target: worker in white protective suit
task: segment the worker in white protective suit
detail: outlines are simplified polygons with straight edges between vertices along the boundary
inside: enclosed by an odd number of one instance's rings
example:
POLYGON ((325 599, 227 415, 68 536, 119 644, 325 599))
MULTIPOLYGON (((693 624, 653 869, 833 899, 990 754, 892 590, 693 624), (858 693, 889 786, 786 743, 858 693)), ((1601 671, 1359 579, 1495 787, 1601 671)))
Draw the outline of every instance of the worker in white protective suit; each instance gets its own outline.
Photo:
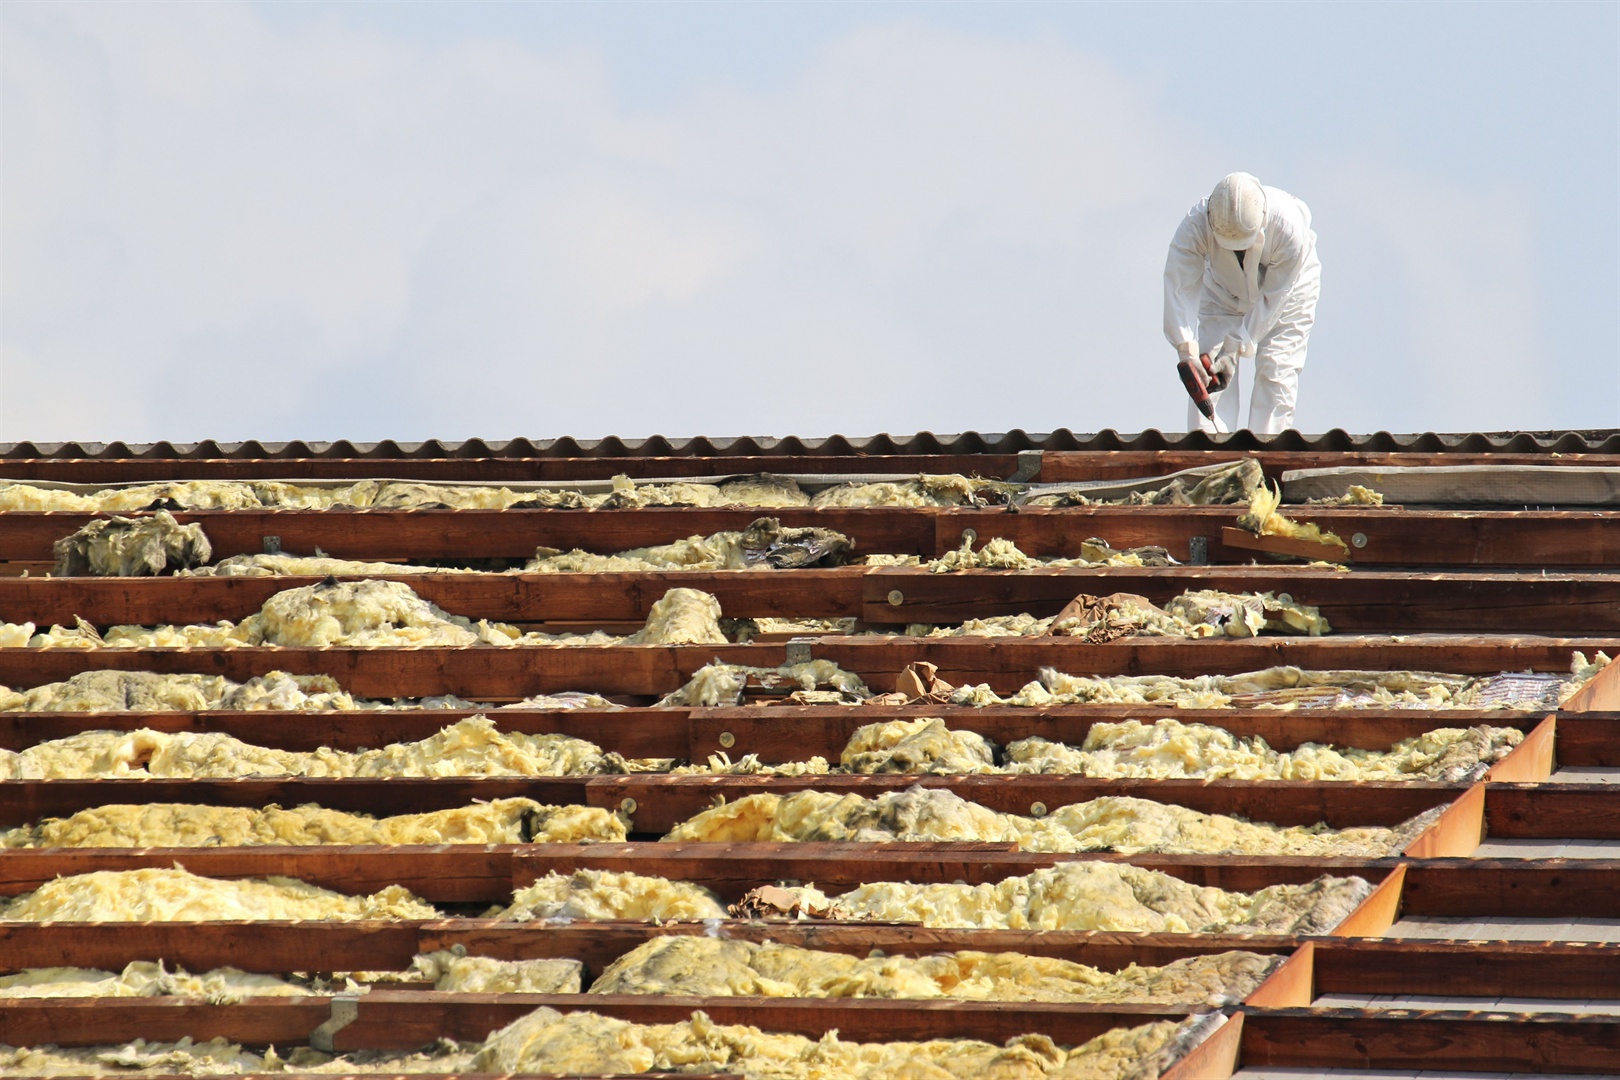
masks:
POLYGON ((1258 434, 1274 434, 1292 427, 1299 381, 1319 294, 1320 270, 1310 212, 1304 202, 1243 172, 1223 177, 1210 196, 1193 207, 1174 234, 1165 264, 1164 333, 1179 354, 1178 368, 1189 393, 1189 430, 1224 432, 1237 429, 1242 378, 1252 379, 1248 428, 1258 434))

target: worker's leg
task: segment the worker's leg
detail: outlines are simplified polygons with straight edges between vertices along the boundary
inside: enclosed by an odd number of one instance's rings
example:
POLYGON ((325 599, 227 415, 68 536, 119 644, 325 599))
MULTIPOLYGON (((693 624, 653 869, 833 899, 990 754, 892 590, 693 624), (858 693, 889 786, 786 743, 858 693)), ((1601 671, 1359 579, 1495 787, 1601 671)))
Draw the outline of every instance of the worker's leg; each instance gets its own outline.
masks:
MULTIPOLYGON (((1241 316, 1206 306, 1200 310, 1199 327, 1199 348, 1201 353, 1207 353, 1237 329, 1241 321, 1241 316)), ((1238 429, 1241 404, 1240 382, 1244 372, 1236 370, 1226 388, 1209 396, 1222 430, 1229 432, 1238 429)), ((1218 432, 1216 424, 1202 415, 1189 400, 1188 407, 1188 431, 1218 432)))
POLYGON ((1313 256, 1283 306, 1278 323, 1257 348, 1249 416, 1249 429, 1258 434, 1276 434, 1293 427, 1300 375, 1305 361, 1309 337, 1313 327, 1320 282, 1320 264, 1313 256))

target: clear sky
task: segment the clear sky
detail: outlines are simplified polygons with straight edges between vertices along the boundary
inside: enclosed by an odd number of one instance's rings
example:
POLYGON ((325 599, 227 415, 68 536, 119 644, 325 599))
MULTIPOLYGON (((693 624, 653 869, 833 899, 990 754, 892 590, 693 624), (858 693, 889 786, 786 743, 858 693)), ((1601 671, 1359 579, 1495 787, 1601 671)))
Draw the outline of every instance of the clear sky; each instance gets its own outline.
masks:
POLYGON ((414 3, 9 3, 0 6, 0 441, 800 434, 1185 427, 1185 405, 1161 325, 1163 258, 1175 225, 1224 172, 1245 169, 1307 201, 1318 233, 1324 285, 1296 422, 1303 430, 1489 430, 1620 425, 1620 4, 414 3))

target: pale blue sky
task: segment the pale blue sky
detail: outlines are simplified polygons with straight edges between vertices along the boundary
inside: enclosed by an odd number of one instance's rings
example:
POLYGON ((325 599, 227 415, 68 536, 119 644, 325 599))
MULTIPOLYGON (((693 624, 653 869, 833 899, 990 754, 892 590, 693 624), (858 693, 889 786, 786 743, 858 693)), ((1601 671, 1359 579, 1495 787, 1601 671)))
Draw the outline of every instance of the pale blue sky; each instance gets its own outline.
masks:
POLYGON ((1462 430, 1620 425, 1620 4, 134 4, 87 6, 13 3, 0 10, 0 438, 417 437, 871 432, 1182 426, 1185 411, 1157 314, 1164 247, 1179 218, 1223 172, 1245 168, 1311 204, 1324 268, 1323 296, 1297 417, 1304 430, 1462 430))

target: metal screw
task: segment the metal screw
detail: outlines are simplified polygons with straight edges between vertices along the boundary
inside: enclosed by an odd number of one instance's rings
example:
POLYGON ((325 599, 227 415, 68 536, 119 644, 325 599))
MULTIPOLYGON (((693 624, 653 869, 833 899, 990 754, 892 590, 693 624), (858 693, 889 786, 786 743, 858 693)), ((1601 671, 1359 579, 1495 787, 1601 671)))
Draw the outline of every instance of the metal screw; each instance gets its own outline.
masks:
POLYGON ((1030 815, 1034 817, 1041 817, 1045 816, 1047 812, 1047 808, 1043 801, 1037 801, 1031 804, 1030 811, 1030 815))
POLYGON ((718 742, 722 748, 729 749, 735 745, 735 736, 732 732, 724 731, 718 737, 718 742))
POLYGON ((637 809, 637 801, 633 798, 627 797, 622 799, 619 805, 621 810, 626 814, 634 814, 637 809))
POLYGON ((904 595, 902 591, 898 589, 894 589, 889 592, 887 596, 888 603, 892 606, 898 607, 904 604, 904 595))
POLYGON ((1291 594, 1284 592, 1278 594, 1278 600, 1284 603, 1292 603, 1293 601, 1291 594))
POLYGON ((971 544, 976 543, 978 537, 975 529, 968 528, 963 530, 961 535, 964 542, 971 544))
POLYGON ((1366 534, 1361 532, 1357 532, 1352 535, 1351 542, 1356 549, 1366 548, 1368 542, 1368 538, 1366 534))

